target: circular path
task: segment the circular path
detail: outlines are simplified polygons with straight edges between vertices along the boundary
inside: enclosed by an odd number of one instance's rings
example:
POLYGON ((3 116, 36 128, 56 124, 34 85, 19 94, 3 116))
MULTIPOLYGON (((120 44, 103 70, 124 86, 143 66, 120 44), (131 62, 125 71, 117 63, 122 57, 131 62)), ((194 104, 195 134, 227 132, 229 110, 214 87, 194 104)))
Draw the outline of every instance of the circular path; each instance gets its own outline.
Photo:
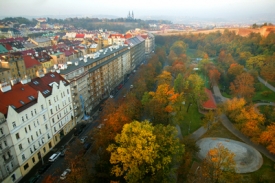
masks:
POLYGON ((217 148, 220 143, 226 148, 235 154, 235 158, 234 159, 236 163, 236 172, 239 173, 244 173, 253 172, 257 170, 261 167, 263 163, 263 159, 260 153, 254 148, 244 143, 237 141, 229 139, 223 138, 203 138, 196 142, 196 143, 200 148, 198 155, 200 159, 204 159, 206 156, 209 150, 215 148, 216 146, 217 148))

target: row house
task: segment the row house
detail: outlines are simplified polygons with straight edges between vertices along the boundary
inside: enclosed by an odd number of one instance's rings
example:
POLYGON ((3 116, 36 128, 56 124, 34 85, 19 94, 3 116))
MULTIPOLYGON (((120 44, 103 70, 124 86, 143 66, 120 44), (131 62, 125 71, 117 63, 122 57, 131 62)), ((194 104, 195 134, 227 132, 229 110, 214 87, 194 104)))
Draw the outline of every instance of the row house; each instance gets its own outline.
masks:
MULTIPOLYGON (((60 74, 67 80, 71 83, 71 89, 73 97, 74 110, 77 123, 84 119, 89 117, 91 110, 99 104, 101 100, 107 97, 115 92, 117 86, 122 83, 127 76, 132 70, 131 64, 130 47, 124 44, 122 45, 115 45, 108 48, 102 49, 97 52, 88 54, 81 58, 70 61, 63 65, 60 69, 60 74)), ((143 58, 145 54, 144 52, 142 58, 143 58)), ((136 46, 140 46, 137 43, 136 46)))
POLYGON ((131 67, 132 71, 134 69, 144 61, 145 57, 145 43, 144 39, 140 36, 136 36, 126 40, 125 43, 129 45, 130 51, 131 63, 131 67))
POLYGON ((75 124, 73 121, 74 117, 71 93, 69 83, 56 72, 51 72, 33 80, 27 79, 23 79, 18 83, 12 83, 6 82, 0 84, 0 103, 3 105, 0 105, 0 151, 1 155, 0 164, 0 181, 6 183, 13 182, 17 182, 25 175, 40 161, 44 162, 43 158, 60 140, 65 135, 74 128, 75 124))
POLYGON ((43 65, 37 60, 36 59, 34 56, 26 55, 22 57, 24 58, 23 59, 25 64, 26 72, 26 76, 30 77, 32 79, 37 77, 37 73, 41 72, 42 70, 43 72, 43 65))

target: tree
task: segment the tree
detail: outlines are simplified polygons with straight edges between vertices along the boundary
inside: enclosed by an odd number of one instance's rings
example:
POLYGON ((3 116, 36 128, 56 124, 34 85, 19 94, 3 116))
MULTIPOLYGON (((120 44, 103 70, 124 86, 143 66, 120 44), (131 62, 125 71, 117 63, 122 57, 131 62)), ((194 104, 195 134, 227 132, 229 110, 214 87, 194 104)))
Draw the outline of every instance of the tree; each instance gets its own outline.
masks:
POLYGON ((204 117, 202 121, 202 125, 206 128, 208 129, 217 122, 217 119, 220 114, 221 114, 221 110, 219 106, 216 110, 211 110, 206 113, 205 113, 204 117))
POLYGON ((230 100, 226 100, 226 101, 223 105, 223 109, 226 114, 227 114, 230 119, 234 119, 240 112, 242 108, 246 105, 246 102, 244 98, 238 98, 234 97, 234 98, 230 100))
POLYGON ((182 41, 177 41, 171 46, 170 50, 174 50, 172 51, 178 56, 182 55, 180 54, 185 54, 186 52, 186 50, 188 46, 182 41))
POLYGON ((250 57, 246 62, 246 67, 251 70, 255 70, 260 71, 260 69, 263 65, 266 58, 264 55, 257 55, 259 56, 250 57))
POLYGON ((220 142, 215 148, 209 150, 205 159, 203 160, 201 168, 202 168, 202 175, 206 183, 207 182, 211 183, 228 182, 233 182, 235 181, 237 176, 238 176, 235 171, 235 168, 236 164, 234 160, 235 154, 233 153, 228 149, 223 146, 220 142))
POLYGON ((181 156, 184 151, 184 145, 180 144, 179 140, 176 138, 177 130, 173 127, 169 125, 167 126, 160 125, 154 126, 147 121, 142 122, 134 121, 132 123, 124 125, 122 132, 116 136, 115 141, 117 143, 110 144, 107 149, 111 154, 110 161, 113 165, 112 172, 115 176, 120 177, 124 177, 127 182, 139 182, 145 179, 149 180, 156 179, 163 182, 168 181, 170 175, 173 170, 173 160, 177 160, 181 156))
POLYGON ((216 69, 212 69, 208 71, 210 72, 208 73, 210 81, 212 85, 212 86, 218 84, 219 78, 220 80, 220 75, 221 75, 219 71, 216 69))
POLYGON ((193 99, 195 99, 195 101, 202 98, 205 98, 204 86, 204 82, 202 78, 197 74, 191 74, 188 78, 187 80, 188 90, 190 90, 184 93, 192 93, 193 99))
POLYGON ((265 145, 266 145, 268 150, 272 153, 275 154, 275 124, 272 124, 271 126, 270 124, 264 132, 263 131, 260 137, 260 142, 265 145))
POLYGON ((238 75, 234 81, 230 83, 230 89, 233 95, 240 97, 243 97, 250 100, 253 95, 255 90, 254 85, 254 78, 248 73, 243 73, 240 75, 238 75))
POLYGON ((174 88, 175 92, 179 93, 183 92, 184 88, 183 78, 182 74, 178 74, 175 80, 174 81, 174 88))
POLYGON ((160 85, 165 84, 170 85, 172 80, 172 76, 170 72, 166 71, 164 71, 159 75, 157 77, 158 85, 160 85))
POLYGON ((244 71, 244 66, 241 65, 237 63, 234 63, 230 65, 230 69, 229 67, 227 74, 228 73, 229 76, 233 81, 236 77, 237 76, 243 73, 244 71))

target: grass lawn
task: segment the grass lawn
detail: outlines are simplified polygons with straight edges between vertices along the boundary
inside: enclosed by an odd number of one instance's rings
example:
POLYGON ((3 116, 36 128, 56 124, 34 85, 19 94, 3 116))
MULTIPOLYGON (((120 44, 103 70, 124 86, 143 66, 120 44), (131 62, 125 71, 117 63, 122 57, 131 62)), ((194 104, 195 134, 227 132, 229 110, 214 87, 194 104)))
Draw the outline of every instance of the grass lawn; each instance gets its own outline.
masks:
MULTIPOLYGON (((250 173, 242 174, 246 179, 247 180, 252 183, 263 182, 269 183, 274 182, 275 182, 275 164, 269 159, 262 155, 263 157, 263 163, 262 167, 258 170, 254 172, 250 173)), ((227 138, 243 142, 235 136, 229 131, 220 123, 218 123, 214 126, 203 135, 202 138, 211 137, 216 137, 227 138)))
POLYGON ((261 90, 256 92, 255 93, 252 99, 253 100, 261 100, 265 101, 274 102, 275 100, 275 92, 274 92, 268 88, 263 84, 261 82, 262 87, 261 85, 261 90), (264 91, 271 91, 272 93, 267 96, 260 95, 262 94, 260 93, 264 91))
POLYGON ((181 131, 183 136, 187 136, 189 133, 193 133, 195 131, 199 128, 200 128, 202 124, 201 120, 202 119, 200 118, 204 116, 202 114, 198 112, 198 107, 196 103, 194 103, 191 105, 190 106, 188 112, 186 112, 189 104, 189 102, 186 102, 186 107, 183 109, 185 110, 184 114, 184 118, 180 125, 181 131), (190 125, 190 129, 189 131, 189 127, 190 125))
POLYGON ((192 57, 190 58, 194 58, 196 54, 196 51, 198 50, 194 49, 187 49, 186 52, 187 56, 192 57))

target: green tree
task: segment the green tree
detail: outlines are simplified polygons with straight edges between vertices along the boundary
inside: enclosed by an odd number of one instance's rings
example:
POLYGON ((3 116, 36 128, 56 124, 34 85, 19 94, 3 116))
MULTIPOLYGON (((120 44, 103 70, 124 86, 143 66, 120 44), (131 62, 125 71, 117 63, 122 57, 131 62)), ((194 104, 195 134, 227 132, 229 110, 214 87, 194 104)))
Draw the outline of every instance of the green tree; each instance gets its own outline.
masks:
POLYGON ((179 140, 176 136, 178 131, 173 127, 169 125, 168 126, 158 125, 154 126, 147 121, 142 122, 134 121, 132 123, 124 125, 122 132, 116 136, 115 141, 117 143, 110 144, 107 149, 111 154, 110 161, 113 165, 112 172, 116 177, 123 177, 128 182, 143 182, 152 180, 160 182, 173 182, 170 178, 171 173, 174 171, 174 164, 183 153, 184 151, 184 145, 180 144, 179 140))

